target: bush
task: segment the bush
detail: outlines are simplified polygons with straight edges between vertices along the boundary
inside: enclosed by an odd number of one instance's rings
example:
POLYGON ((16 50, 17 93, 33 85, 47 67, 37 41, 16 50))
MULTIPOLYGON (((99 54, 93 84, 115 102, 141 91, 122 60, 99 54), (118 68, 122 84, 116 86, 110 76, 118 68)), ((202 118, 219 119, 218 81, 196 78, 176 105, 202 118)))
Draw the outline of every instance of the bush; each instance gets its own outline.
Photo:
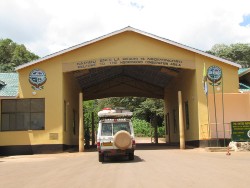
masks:
POLYGON ((134 129, 135 136, 142 137, 150 137, 151 135, 151 127, 150 123, 146 122, 145 120, 141 120, 139 119, 133 118, 132 121, 134 129))
MULTIPOLYGON (((134 129, 135 136, 140 137, 150 137, 154 135, 154 129, 147 121, 139 119, 133 118, 132 121, 134 129)), ((158 127, 158 137, 165 137, 165 128, 163 125, 162 127, 158 127)))
POLYGON ((163 127, 158 127, 158 137, 162 137, 161 138, 165 137, 165 126, 161 126, 163 127))

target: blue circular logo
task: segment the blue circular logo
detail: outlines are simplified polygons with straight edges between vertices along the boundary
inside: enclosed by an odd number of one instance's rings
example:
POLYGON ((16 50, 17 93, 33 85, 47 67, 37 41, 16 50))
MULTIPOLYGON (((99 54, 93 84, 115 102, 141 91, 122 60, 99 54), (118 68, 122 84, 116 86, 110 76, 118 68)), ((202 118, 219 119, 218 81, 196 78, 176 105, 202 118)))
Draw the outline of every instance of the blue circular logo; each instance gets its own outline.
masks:
POLYGON ((220 67, 216 66, 210 66, 207 71, 207 76, 210 81, 214 83, 218 82, 221 78, 222 76, 222 71, 220 67))
POLYGON ((39 90, 43 89, 43 85, 46 81, 47 80, 45 72, 39 69, 35 69, 31 71, 29 75, 29 81, 31 84, 33 89, 35 90, 39 90))

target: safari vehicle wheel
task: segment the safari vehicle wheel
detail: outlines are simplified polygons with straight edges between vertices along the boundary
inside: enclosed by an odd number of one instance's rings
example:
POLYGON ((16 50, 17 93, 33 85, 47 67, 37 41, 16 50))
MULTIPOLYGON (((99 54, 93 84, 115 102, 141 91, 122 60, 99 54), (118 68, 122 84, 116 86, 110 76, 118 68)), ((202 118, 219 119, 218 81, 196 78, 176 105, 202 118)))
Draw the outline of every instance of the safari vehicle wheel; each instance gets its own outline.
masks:
POLYGON ((129 153, 129 160, 134 160, 134 151, 133 153, 129 153))
POLYGON ((104 155, 103 154, 99 154, 99 162, 104 162, 104 155))
POLYGON ((118 131, 114 136, 114 145, 118 148, 124 150, 128 148, 129 148, 129 147, 131 144, 131 137, 130 133, 126 132, 128 131, 120 130, 122 131, 118 131))

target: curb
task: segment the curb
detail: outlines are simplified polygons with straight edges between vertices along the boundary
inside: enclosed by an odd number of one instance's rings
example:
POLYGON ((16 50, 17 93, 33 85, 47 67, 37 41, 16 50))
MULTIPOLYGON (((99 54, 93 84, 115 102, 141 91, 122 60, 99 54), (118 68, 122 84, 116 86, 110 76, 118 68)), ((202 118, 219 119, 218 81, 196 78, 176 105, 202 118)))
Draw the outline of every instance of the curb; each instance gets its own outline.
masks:
MULTIPOLYGON (((207 147, 206 146, 205 151, 210 152, 227 152, 228 151, 228 147, 207 147)), ((229 149, 229 151, 233 151, 235 150, 229 149)))

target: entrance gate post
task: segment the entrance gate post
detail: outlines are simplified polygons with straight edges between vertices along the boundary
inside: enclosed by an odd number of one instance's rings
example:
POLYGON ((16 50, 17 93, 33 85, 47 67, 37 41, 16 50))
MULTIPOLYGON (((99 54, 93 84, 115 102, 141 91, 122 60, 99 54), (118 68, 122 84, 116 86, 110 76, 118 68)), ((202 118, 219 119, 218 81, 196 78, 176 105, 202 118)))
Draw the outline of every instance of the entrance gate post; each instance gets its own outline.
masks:
POLYGON ((79 152, 83 152, 84 150, 84 132, 83 117, 83 94, 81 91, 79 94, 79 152))
POLYGON ((179 111, 179 125, 180 141, 180 149, 185 149, 185 136, 184 129, 183 114, 182 98, 182 94, 181 91, 178 91, 178 95, 179 111))

